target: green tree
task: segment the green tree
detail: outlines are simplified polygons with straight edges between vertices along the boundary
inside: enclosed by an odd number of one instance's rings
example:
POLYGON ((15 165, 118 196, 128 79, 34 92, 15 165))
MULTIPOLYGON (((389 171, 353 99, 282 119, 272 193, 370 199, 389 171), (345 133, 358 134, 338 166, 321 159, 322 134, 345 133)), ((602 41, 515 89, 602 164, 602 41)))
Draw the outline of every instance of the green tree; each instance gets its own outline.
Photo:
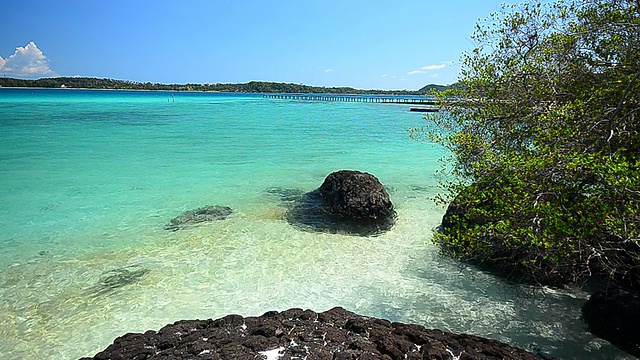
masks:
POLYGON ((591 275, 603 275, 621 284, 634 287, 640 285, 640 0, 577 0, 552 4, 537 2, 505 7, 477 26, 473 36, 476 48, 463 55, 460 79, 456 87, 439 95, 442 112, 426 116, 432 125, 423 132, 413 131, 416 138, 424 135, 450 149, 449 176, 442 184, 445 192, 438 200, 451 205, 443 221, 442 231, 433 238, 449 254, 459 259, 477 262, 537 283, 565 284, 580 281, 591 275))

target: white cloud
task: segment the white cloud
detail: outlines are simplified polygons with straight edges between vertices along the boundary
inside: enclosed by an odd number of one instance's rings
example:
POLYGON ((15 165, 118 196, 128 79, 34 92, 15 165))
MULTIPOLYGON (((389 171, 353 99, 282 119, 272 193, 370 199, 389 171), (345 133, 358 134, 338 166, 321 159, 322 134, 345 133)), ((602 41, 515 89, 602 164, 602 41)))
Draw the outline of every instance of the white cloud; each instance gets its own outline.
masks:
POLYGON ((445 68, 446 64, 442 63, 444 64, 440 64, 428 65, 421 68, 423 70, 436 70, 445 68))
POLYGON ((447 65, 443 61, 443 63, 424 66, 419 69, 415 70, 413 70, 407 73, 408 75, 423 74, 427 73, 429 71, 437 70, 445 68, 447 65))
POLYGON ((0 71, 3 75, 19 77, 34 77, 50 75, 55 75, 55 73, 49 68, 46 57, 34 42, 29 42, 25 47, 17 47, 14 53, 6 59, 0 58, 0 71))
POLYGON ((334 70, 330 68, 327 68, 325 71, 327 73, 335 71, 334 70))

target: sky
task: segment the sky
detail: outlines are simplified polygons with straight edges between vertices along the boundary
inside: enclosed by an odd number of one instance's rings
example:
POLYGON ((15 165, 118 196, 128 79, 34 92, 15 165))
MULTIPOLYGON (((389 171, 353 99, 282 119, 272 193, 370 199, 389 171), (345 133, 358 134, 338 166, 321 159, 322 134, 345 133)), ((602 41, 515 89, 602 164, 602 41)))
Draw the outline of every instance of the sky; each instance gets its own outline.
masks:
POLYGON ((58 76, 84 76, 157 83, 242 83, 250 81, 274 81, 319 86, 349 86, 361 89, 403 89, 416 90, 427 84, 451 84, 457 80, 461 53, 474 48, 470 38, 476 23, 500 9, 500 4, 520 2, 501 0, 263 0, 123 0, 0 0, 0 76, 34 78, 58 76))

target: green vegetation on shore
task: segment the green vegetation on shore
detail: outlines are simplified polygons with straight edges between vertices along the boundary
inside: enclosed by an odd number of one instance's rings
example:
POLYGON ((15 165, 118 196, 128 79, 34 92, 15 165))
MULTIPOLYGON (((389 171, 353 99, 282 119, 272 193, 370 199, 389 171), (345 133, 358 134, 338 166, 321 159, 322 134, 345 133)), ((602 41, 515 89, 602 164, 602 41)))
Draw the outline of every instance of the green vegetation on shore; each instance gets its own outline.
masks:
POLYGON ((430 84, 416 91, 404 90, 364 90, 347 87, 321 87, 290 83, 264 82, 253 81, 240 84, 164 84, 145 82, 147 83, 100 78, 78 77, 53 77, 33 80, 10 78, 0 78, 0 87, 70 88, 103 89, 144 90, 185 91, 206 91, 229 92, 262 93, 321 93, 344 94, 383 94, 406 95, 424 95, 433 90, 441 91, 449 88, 450 86, 430 84))
POLYGON ((595 276, 617 285, 640 289, 640 3, 634 0, 575 0, 554 3, 534 2, 505 8, 477 27, 473 37, 475 48, 463 56, 459 86, 440 95, 441 112, 428 115, 430 126, 412 133, 444 145, 452 154, 444 170, 449 174, 441 184, 445 192, 439 199, 445 204, 452 203, 443 221, 442 231, 434 237, 444 251, 455 258, 485 265, 524 281, 558 285, 580 282, 595 276))

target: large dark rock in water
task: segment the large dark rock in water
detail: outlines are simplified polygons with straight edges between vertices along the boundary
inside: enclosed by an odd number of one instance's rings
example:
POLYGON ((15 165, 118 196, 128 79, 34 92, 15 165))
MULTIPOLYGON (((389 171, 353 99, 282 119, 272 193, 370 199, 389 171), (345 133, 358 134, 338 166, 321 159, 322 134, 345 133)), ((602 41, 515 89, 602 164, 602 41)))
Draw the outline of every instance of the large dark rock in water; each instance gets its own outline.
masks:
POLYGON ((391 228, 395 221, 395 212, 386 190, 376 177, 370 174, 358 171, 343 170, 329 174, 319 189, 302 195, 291 207, 285 218, 292 224, 306 230, 329 232, 341 232, 365 236, 378 234, 391 228))
POLYGON ((226 219, 233 211, 230 207, 217 205, 213 206, 207 206, 188 211, 177 217, 172 219, 166 227, 167 230, 176 230, 205 222, 209 222, 213 221, 226 219))
POLYGON ((113 344, 94 356, 93 359, 240 359, 393 359, 458 359, 462 360, 477 359, 541 359, 533 354, 496 341, 469 335, 459 335, 436 330, 429 330, 417 325, 407 325, 358 315, 340 308, 335 308, 322 313, 316 313, 310 310, 292 309, 281 312, 269 312, 259 317, 244 317, 237 315, 230 315, 217 320, 192 320, 180 321, 164 327, 157 332, 130 333, 116 339, 113 344))
POLYGON ((590 332, 594 335, 600 337, 609 341, 615 345, 637 357, 640 357, 640 295, 622 290, 618 289, 610 289, 598 292, 591 296, 582 309, 583 316, 588 325, 590 332))
POLYGON ((388 218, 394 214, 393 206, 390 200, 387 192, 377 178, 370 174, 357 171, 346 170, 342 170, 328 175, 319 189, 320 196, 326 201, 329 213, 337 217, 349 220, 375 221, 388 218))

